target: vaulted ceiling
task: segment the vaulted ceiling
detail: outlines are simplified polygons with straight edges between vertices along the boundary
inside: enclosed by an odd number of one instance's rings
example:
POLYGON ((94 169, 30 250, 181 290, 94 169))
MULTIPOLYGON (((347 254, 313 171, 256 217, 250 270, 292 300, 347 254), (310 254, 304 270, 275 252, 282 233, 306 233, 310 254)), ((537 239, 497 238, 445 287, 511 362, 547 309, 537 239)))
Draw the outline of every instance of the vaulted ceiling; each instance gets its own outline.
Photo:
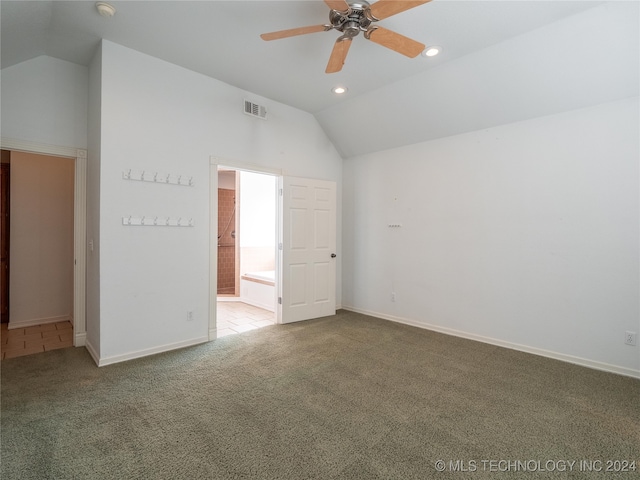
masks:
MULTIPOLYGON (((302 26, 328 24, 329 7, 321 0, 254 1, 112 1, 117 13, 111 18, 100 17, 93 1, 1 1, 1 51, 2 69, 44 54, 87 66, 99 41, 103 38, 314 114, 342 155, 350 156, 550 113, 561 109, 583 107, 584 101, 574 98, 576 89, 593 96, 593 82, 586 75, 601 75, 604 67, 628 78, 617 53, 615 62, 606 58, 588 59, 584 50, 613 42, 617 48, 624 44, 629 59, 638 50, 638 13, 637 2, 435 0, 383 20, 378 24, 425 44, 442 46, 442 54, 431 58, 420 56, 410 59, 359 36, 355 38, 342 71, 326 75, 325 68, 339 31, 327 31, 267 42, 259 38, 261 33, 302 26), (597 10, 600 19, 606 6, 603 31, 583 32, 579 18, 597 10), (566 71, 567 55, 575 56, 579 52, 574 76, 566 71), (348 86, 348 93, 338 97, 330 90, 337 85, 348 86), (535 47, 538 38, 540 50, 556 46, 547 59, 535 47), (576 30, 563 32, 560 22, 575 26, 576 30), (610 28, 624 32, 611 40, 610 28), (624 26, 614 24, 629 14, 624 26)), ((627 69, 637 77, 638 65, 632 63, 627 69)), ((632 77, 622 85, 628 90, 632 77)))

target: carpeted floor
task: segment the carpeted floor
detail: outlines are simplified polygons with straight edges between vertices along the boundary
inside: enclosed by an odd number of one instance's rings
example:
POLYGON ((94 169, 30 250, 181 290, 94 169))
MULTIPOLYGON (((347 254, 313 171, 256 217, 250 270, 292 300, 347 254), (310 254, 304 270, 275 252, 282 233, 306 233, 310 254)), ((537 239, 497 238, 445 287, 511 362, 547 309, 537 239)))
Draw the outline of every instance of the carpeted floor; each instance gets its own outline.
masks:
POLYGON ((409 479, 562 478, 589 479, 638 478, 640 466, 640 381, 343 311, 334 316, 285 326, 273 326, 223 338, 207 344, 97 369, 84 348, 66 349, 2 361, 1 473, 3 479, 409 479), (612 473, 605 469, 623 470, 625 461, 636 461, 636 471, 612 473))

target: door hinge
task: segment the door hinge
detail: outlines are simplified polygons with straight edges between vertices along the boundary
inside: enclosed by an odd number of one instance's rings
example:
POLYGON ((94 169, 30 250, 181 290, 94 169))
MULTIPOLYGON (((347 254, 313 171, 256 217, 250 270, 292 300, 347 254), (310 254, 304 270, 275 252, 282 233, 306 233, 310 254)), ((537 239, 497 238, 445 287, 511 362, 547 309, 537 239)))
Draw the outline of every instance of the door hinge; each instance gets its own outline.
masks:
POLYGON ((283 243, 279 243, 278 245, 278 249, 281 250, 283 250, 283 243))
POLYGON ((281 306, 282 302, 282 297, 278 297, 278 304, 280 304, 281 306))
POLYGON ((280 187, 279 192, 280 196, 283 196, 283 189, 281 188, 280 187))

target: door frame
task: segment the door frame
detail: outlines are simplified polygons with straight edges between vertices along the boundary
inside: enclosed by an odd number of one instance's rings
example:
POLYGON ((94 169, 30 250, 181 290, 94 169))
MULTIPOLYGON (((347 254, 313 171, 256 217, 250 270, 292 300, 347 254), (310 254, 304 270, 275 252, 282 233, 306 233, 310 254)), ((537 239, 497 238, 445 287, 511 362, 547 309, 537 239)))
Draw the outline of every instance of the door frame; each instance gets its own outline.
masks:
POLYGON ((2 289, 1 296, 3 300, 1 316, 2 323, 9 323, 9 304, 10 290, 9 286, 10 270, 10 196, 11 175, 10 151, 6 150, 1 150, 3 157, 6 151, 9 161, 0 165, 3 171, 3 181, 1 194, 2 198, 1 202, 4 209, 3 214, 5 218, 2 219, 4 226, 1 233, 3 246, 2 256, 6 252, 5 267, 5 271, 1 273, 0 288, 2 289))
POLYGON ((70 147, 57 146, 3 137, 0 140, 0 149, 75 159, 74 178, 74 269, 73 282, 74 286, 73 299, 73 326, 74 330, 73 343, 76 347, 85 346, 86 340, 86 212, 87 194, 86 187, 87 165, 87 150, 70 147))
MULTIPOLYGON (((218 209, 218 166, 230 167, 239 170, 271 175, 276 177, 278 184, 280 184, 283 173, 282 169, 266 167, 236 160, 217 156, 210 156, 210 221, 209 244, 210 248, 209 255, 209 330, 208 335, 209 341, 217 339, 217 243, 212 240, 217 239, 218 209)), ((276 207, 276 231, 279 239, 282 233, 281 208, 276 207)), ((276 289, 279 297, 281 289, 281 278, 280 268, 276 267, 276 289)), ((281 314, 280 309, 276 308, 276 323, 281 323, 281 314)), ((276 265, 279 265, 279 259, 282 250, 277 249, 276 265)), ((281 203, 281 197, 278 197, 277 201, 281 203)))

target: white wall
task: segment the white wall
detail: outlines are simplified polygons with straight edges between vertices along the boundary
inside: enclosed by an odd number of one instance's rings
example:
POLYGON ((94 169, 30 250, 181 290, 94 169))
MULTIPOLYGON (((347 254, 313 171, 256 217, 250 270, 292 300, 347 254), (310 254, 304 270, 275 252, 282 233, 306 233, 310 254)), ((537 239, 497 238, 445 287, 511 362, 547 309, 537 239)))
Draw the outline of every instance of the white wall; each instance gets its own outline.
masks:
POLYGON ((87 193, 87 240, 88 246, 86 256, 86 346, 96 361, 100 358, 100 241, 100 168, 102 87, 102 45, 97 48, 89 68, 89 89, 88 110, 87 193))
POLYGON ((10 281, 10 328, 54 321, 70 320, 73 313, 73 284, 74 160, 12 151, 11 160, 11 221, 10 238, 11 258, 10 281))
MULTIPOLYGON (((282 169, 285 174, 332 180, 341 185, 341 159, 311 114, 261 98, 207 77, 107 41, 102 41, 100 139, 100 226, 99 234, 100 270, 100 341, 99 356, 103 364, 207 339, 208 332, 209 264, 209 160, 212 155, 229 160, 282 169), (122 180, 122 172, 130 168, 194 176, 195 187, 183 187, 122 180), (194 219, 195 228, 124 227, 120 218, 127 215, 188 217, 194 219), (263 121, 243 114, 243 98, 248 98, 268 106, 269 120, 263 121), (187 321, 187 311, 194 311, 194 321, 187 321)), ((90 146, 97 133, 90 131, 90 146)))
POLYGON ((639 106, 637 97, 587 108, 352 158, 344 161, 344 303, 345 307, 421 326, 527 350, 640 377, 640 348, 623 345, 624 331, 640 332, 639 307, 639 106), (389 223, 403 224, 401 228, 388 228, 389 223), (396 292, 396 302, 391 301, 391 292, 396 292))
POLYGON ((42 56, 4 69, 0 72, 1 78, 2 108, 1 115, 2 137, 7 138, 25 140, 35 143, 85 149, 87 145, 88 68, 51 57, 42 56))

